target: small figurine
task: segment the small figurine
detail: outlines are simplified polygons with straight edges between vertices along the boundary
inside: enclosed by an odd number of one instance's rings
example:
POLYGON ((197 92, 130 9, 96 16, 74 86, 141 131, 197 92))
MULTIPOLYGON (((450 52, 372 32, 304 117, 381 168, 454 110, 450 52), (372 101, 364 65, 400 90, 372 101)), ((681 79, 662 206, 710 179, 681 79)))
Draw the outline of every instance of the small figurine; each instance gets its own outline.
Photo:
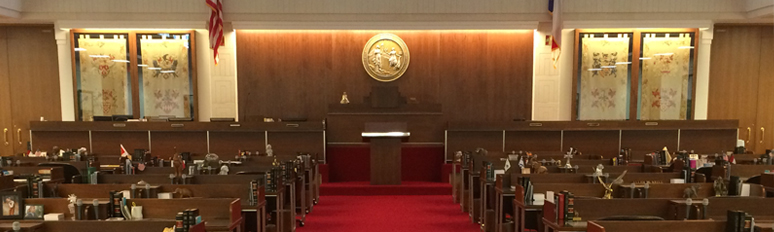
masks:
POLYGON ((69 194, 68 197, 68 203, 69 201, 68 208, 69 210, 71 215, 73 215, 71 219, 71 220, 75 220, 75 214, 76 216, 75 209, 75 205, 78 200, 77 196, 74 194, 69 194))
POLYGON ((624 180, 623 182, 623 177, 627 174, 628 170, 624 170, 621 175, 620 175, 615 179, 611 182, 612 184, 619 185, 623 184, 624 180))
POLYGON ((179 177, 181 176, 183 172, 184 166, 183 167, 182 157, 179 153, 175 153, 173 156, 172 163, 173 168, 175 177, 179 177))
POLYGON ((214 153, 207 153, 209 154, 205 155, 204 162, 204 167, 208 168, 209 169, 216 169, 220 164, 220 160, 218 155, 214 153))
POLYGON ((596 168, 594 170, 594 174, 595 176, 599 176, 603 175, 603 171, 604 167, 602 164, 598 164, 596 168))
POLYGON ((567 160, 566 165, 565 163, 565 168, 572 168, 572 165, 570 164, 570 160, 574 157, 575 151, 573 147, 570 147, 570 151, 567 152, 564 156, 567 160))
POLYGON ((174 198, 189 198, 193 197, 192 191, 186 188, 176 188, 173 193, 174 198))
POLYGON ((266 152, 267 156, 272 157, 270 156, 274 156, 271 144, 267 144, 266 147, 266 152))
POLYGON ((599 182, 605 189, 605 193, 602 199, 612 199, 612 195, 613 191, 612 186, 614 184, 605 184, 605 183, 601 178, 601 176, 597 176, 599 182))
POLYGON ((694 185, 685 189, 684 192, 683 198, 698 198, 698 190, 702 187, 699 185, 694 185))
POLYGON ((727 196, 728 192, 725 181, 720 177, 716 177, 714 181, 713 186, 715 194, 715 196, 727 196))
POLYGON ((223 164, 220 169, 220 173, 219 171, 218 175, 228 175, 229 171, 229 169, 227 165, 225 164, 223 164))
POLYGON ((542 174, 547 172, 547 168, 545 166, 541 165, 541 163, 537 161, 535 156, 534 156, 530 158, 530 164, 532 171, 532 173, 537 174, 542 174))
POLYGON ((342 99, 341 97, 340 104, 348 104, 351 102, 348 99, 347 93, 345 92, 343 92, 342 99))

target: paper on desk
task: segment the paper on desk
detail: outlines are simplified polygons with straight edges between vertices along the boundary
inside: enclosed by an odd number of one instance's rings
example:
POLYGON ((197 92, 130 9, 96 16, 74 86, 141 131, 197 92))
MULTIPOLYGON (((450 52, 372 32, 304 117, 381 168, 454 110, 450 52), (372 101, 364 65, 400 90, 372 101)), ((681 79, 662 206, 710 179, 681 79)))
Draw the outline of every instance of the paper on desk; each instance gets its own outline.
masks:
POLYGON ((545 200, 549 201, 550 202, 555 203, 554 200, 554 192, 552 191, 547 191, 545 195, 544 196, 545 200))
POLYGON ((740 196, 750 196, 750 186, 751 188, 750 184, 742 184, 742 186, 740 196))

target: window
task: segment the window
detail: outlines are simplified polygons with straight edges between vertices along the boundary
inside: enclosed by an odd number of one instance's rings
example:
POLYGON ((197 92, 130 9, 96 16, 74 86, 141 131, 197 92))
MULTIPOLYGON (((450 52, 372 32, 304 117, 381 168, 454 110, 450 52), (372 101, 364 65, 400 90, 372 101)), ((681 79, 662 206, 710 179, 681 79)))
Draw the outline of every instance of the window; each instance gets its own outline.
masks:
POLYGON ((610 31, 588 30, 577 30, 576 35, 578 39, 576 62, 574 111, 578 120, 682 120, 691 119, 693 110, 695 41, 697 30, 693 29, 656 31, 634 30, 610 31))
POLYGON ((134 118, 143 118, 158 117, 195 119, 195 85, 196 81, 194 68, 195 54, 191 47, 194 40, 192 32, 169 33, 149 32, 135 32, 107 33, 88 31, 73 31, 73 39, 74 75, 77 88, 76 102, 79 121, 91 121, 97 116, 130 115, 134 118))

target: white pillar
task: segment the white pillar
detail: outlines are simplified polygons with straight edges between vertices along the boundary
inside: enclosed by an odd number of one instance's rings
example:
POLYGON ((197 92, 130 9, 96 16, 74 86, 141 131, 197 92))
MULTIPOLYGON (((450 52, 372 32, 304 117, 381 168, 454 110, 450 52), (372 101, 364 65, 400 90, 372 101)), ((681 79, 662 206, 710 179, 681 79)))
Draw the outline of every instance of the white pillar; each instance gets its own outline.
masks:
POLYGON ((562 32, 562 41, 560 45, 561 49, 561 55, 559 59, 559 64, 560 69, 559 78, 560 82, 559 97, 559 112, 557 120, 570 120, 574 117, 576 117, 576 113, 572 111, 572 97, 575 92, 572 88, 573 82, 573 68, 575 44, 575 29, 571 29, 565 28, 562 32))
POLYGON ((696 81, 696 90, 694 102, 695 104, 695 108, 694 119, 701 120, 706 120, 708 113, 709 84, 710 80, 710 63, 712 39, 714 39, 713 28, 702 28, 700 31, 700 36, 697 41, 699 42, 698 51, 696 81))
POLYGON ((61 115, 62 121, 75 121, 76 113, 75 115, 74 97, 72 61, 70 47, 70 31, 57 28, 55 28, 55 36, 57 47, 57 51, 59 71, 60 96, 61 106, 61 115))

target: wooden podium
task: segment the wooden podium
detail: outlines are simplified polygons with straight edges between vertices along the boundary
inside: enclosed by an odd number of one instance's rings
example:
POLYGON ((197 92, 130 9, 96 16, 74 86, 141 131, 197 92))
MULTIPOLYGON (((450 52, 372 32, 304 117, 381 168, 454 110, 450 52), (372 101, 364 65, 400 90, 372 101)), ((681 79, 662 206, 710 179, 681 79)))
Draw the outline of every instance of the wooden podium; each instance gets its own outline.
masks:
POLYGON ((364 141, 370 141, 370 179, 371 185, 401 185, 401 151, 402 141, 408 138, 410 133, 406 131, 406 123, 385 122, 383 123, 365 123, 365 130, 361 134, 364 141))

